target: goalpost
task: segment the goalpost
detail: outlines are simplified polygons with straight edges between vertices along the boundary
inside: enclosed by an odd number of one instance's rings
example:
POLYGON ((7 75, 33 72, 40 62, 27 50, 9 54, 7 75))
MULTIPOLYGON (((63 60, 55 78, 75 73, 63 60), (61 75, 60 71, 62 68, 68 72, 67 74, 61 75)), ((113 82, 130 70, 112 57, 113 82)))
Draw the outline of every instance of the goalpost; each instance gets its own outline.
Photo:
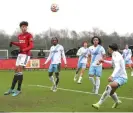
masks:
POLYGON ((0 59, 8 59, 9 57, 9 55, 8 50, 4 49, 2 50, 1 48, 0 53, 0 59))

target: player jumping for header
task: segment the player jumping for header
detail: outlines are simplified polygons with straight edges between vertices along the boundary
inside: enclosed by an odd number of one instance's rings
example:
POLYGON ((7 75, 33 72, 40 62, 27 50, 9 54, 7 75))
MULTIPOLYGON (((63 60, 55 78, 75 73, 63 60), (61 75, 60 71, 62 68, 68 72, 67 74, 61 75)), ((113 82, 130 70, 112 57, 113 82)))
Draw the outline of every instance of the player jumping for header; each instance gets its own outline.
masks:
POLYGON ((30 59, 31 52, 30 51, 33 47, 34 46, 33 43, 33 37, 28 31, 27 33, 28 22, 24 21, 22 21, 19 26, 20 26, 20 30, 21 28, 22 33, 18 35, 18 42, 10 42, 10 48, 13 45, 18 46, 20 49, 20 51, 17 58, 16 63, 15 75, 14 76, 11 87, 8 91, 4 93, 4 95, 8 95, 12 93, 12 96, 16 96, 21 93, 21 87, 23 79, 23 75, 22 70, 23 72, 23 66, 24 68, 30 59), (18 81, 18 87, 16 91, 14 91, 15 86, 18 81))
POLYGON ((64 49, 62 45, 58 44, 58 40, 56 37, 52 38, 51 42, 53 45, 50 49, 50 53, 47 59, 43 65, 45 66, 51 59, 51 64, 50 64, 48 72, 49 72, 49 77, 51 81, 53 84, 52 88, 50 89, 54 92, 58 91, 57 90, 57 88, 59 81, 59 75, 61 63, 61 60, 62 56, 65 64, 65 66, 67 66, 66 57, 65 56, 64 49), (53 73, 55 72, 56 81, 54 80, 53 73))
POLYGON ((112 61, 102 60, 101 58, 100 62, 103 62, 111 64, 114 66, 114 70, 110 77, 108 79, 109 83, 110 82, 107 86, 105 90, 98 103, 92 105, 92 107, 97 108, 95 109, 99 109, 103 102, 110 96, 112 97, 112 98, 115 102, 115 103, 112 107, 112 108, 116 108, 121 102, 118 98, 117 94, 115 93, 118 88, 126 83, 128 78, 127 75, 125 68, 125 65, 124 60, 122 56, 118 51, 118 45, 114 43, 111 46, 110 44, 108 50, 112 55, 112 61))

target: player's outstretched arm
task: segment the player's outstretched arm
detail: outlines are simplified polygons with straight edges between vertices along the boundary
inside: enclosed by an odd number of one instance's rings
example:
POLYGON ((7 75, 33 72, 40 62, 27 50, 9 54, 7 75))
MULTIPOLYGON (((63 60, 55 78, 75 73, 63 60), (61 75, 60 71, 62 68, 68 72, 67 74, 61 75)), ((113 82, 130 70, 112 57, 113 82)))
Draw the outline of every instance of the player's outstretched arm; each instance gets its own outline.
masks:
POLYGON ((61 52, 62 56, 65 66, 66 67, 67 67, 67 63, 65 54, 64 49, 62 46, 62 51, 61 52))
POLYGON ((19 47, 20 45, 20 43, 18 42, 10 42, 10 48, 13 44, 14 45, 19 47))
POLYGON ((112 61, 106 60, 100 60, 100 62, 109 63, 107 64, 112 64, 112 61))
POLYGON ((51 59, 52 57, 52 53, 50 48, 50 52, 48 57, 43 65, 47 64, 51 59))

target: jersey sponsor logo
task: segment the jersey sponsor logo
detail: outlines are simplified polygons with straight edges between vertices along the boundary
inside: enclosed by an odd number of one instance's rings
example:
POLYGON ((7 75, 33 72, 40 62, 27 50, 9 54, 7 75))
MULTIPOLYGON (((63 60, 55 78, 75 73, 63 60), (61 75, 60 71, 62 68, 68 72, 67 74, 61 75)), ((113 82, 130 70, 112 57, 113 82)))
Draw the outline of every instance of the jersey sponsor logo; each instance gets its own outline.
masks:
POLYGON ((25 40, 19 40, 19 43, 25 43, 25 40))
POLYGON ((55 50, 51 52, 56 53, 59 51, 55 50))

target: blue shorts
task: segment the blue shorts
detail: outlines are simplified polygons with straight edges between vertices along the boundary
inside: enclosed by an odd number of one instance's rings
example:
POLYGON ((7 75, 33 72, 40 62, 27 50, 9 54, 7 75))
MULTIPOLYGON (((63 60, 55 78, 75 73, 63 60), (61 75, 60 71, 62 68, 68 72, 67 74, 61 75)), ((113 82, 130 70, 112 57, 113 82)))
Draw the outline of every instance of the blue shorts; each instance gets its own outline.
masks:
POLYGON ((89 75, 94 75, 98 77, 100 77, 102 74, 102 66, 90 66, 89 71, 89 75))
POLYGON ((132 64, 132 60, 131 59, 129 60, 124 60, 125 62, 125 64, 132 64))
POLYGON ((78 63, 78 69, 82 68, 83 69, 87 68, 86 67, 86 63, 78 63))
POLYGON ((119 85, 119 87, 127 83, 127 79, 126 79, 122 77, 114 77, 113 80, 114 81, 118 83, 119 85))
POLYGON ((60 64, 50 64, 48 71, 49 72, 59 72, 60 70, 60 64))

